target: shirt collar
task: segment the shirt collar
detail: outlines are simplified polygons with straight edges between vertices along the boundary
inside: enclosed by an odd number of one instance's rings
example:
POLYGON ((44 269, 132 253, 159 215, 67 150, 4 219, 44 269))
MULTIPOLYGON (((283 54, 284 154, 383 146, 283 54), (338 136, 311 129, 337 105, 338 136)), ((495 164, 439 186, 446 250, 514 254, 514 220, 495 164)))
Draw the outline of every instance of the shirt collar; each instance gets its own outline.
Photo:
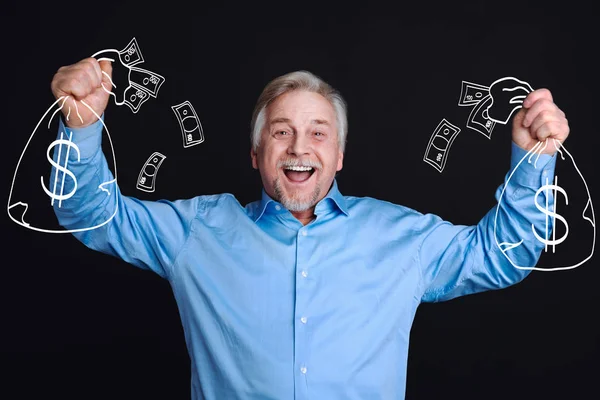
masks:
MULTIPOLYGON (((337 209, 338 210, 347 216, 349 215, 345 198, 340 192, 338 188, 337 181, 334 179, 333 183, 327 195, 321 200, 317 204, 315 208, 315 214, 318 215, 326 213, 337 209)), ((287 211, 282 204, 272 199, 263 188, 261 199, 253 213, 254 221, 257 222, 265 213, 270 214, 275 214, 286 213, 287 211)))

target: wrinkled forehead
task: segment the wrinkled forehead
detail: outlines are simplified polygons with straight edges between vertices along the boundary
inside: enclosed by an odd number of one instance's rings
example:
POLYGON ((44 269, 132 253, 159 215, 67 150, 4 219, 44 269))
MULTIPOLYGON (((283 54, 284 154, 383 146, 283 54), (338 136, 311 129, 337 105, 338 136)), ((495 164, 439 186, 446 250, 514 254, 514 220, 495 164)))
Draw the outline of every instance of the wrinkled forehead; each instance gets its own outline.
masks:
POLYGON ((267 126, 274 123, 285 122, 296 124, 311 124, 318 123, 335 127, 336 121, 336 116, 334 108, 330 102, 324 97, 318 93, 306 91, 292 91, 279 96, 266 107, 266 118, 267 126))

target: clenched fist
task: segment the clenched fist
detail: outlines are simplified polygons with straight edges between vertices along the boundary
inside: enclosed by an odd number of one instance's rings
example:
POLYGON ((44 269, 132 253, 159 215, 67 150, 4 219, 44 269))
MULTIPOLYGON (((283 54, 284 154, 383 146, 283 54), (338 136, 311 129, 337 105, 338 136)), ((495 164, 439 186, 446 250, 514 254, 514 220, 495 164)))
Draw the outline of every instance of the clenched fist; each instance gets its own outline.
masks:
POLYGON ((62 109, 66 125, 72 128, 78 128, 90 125, 98 120, 97 116, 101 116, 107 106, 112 88, 112 66, 110 61, 103 60, 99 62, 94 58, 89 57, 69 66, 62 66, 54 75, 51 85, 52 92, 56 99, 68 97, 62 109))
POLYGON ((570 129, 564 112, 554 103, 552 95, 550 91, 546 89, 537 89, 527 95, 522 105, 522 109, 514 116, 512 127, 512 138, 515 143, 525 150, 529 151, 540 142, 545 142, 543 150, 539 153, 553 154, 557 149, 554 143, 547 139, 556 139, 562 144, 569 135, 570 129))

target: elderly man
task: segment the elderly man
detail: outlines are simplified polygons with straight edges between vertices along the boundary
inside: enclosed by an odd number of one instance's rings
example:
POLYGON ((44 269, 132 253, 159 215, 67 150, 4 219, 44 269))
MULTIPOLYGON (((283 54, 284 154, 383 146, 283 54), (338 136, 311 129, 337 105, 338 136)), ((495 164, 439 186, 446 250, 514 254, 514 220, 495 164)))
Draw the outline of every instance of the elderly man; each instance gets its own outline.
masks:
MULTIPOLYGON (((513 175, 507 200, 484 216, 476 226, 460 226, 385 201, 341 195, 334 176, 342 169, 347 129, 345 102, 338 92, 310 72, 298 71, 277 78, 267 85, 258 100, 253 117, 251 157, 253 167, 261 173, 263 187, 261 200, 243 206, 230 194, 200 196, 178 201, 141 201, 118 193, 108 196, 97 188, 112 177, 100 148, 103 125, 100 120, 109 101, 111 63, 90 58, 60 69, 55 75, 51 86, 55 97, 70 96, 66 104, 77 105, 81 118, 71 118, 59 128, 71 134, 80 151, 80 161, 71 153, 68 167, 79 177, 77 201, 54 208, 59 221, 89 247, 153 271, 169 281, 175 295, 192 364, 191 390, 193 399, 404 399, 410 328, 419 303, 442 301, 473 293, 506 287, 522 280, 529 271, 512 267, 494 241, 494 229, 512 237, 545 226, 546 220, 536 209, 532 199, 543 183, 542 174, 554 175, 555 147, 548 145, 535 164, 523 163, 513 175), (114 219, 96 229, 77 232, 77 226, 94 226, 93 222, 113 214, 118 206, 114 219)), ((548 89, 531 92, 512 121, 512 168, 535 145, 550 138, 564 141, 570 132, 563 112, 555 105, 548 89)), ((524 265, 535 265, 543 246, 528 238, 515 252, 524 265)))

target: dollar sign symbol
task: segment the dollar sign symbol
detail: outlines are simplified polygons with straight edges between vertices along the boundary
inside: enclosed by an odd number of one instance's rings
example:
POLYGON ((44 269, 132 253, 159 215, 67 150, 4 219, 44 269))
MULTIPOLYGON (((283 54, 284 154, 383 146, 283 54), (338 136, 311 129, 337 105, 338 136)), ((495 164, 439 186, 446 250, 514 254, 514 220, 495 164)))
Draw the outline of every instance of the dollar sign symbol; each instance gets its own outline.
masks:
POLYGON ((547 245, 553 245, 553 253, 555 250, 555 246, 563 242, 567 237, 569 229, 568 224, 565 218, 559 214, 556 213, 556 206, 557 202, 556 195, 557 191, 564 195, 566 204, 568 204, 568 197, 565 190, 557 184, 557 178, 556 176, 554 184, 548 184, 548 180, 545 185, 536 192, 534 200, 535 206, 546 215, 546 230, 545 237, 541 237, 536 231, 534 226, 532 223, 532 230, 537 240, 545 244, 547 252, 547 245), (537 199, 540 193, 554 189, 554 194, 555 204, 554 211, 549 211, 547 201, 545 207, 538 204, 537 199), (556 234, 555 223, 556 219, 560 220, 565 226, 566 231, 563 236, 556 240, 556 234), (553 239, 548 241, 548 218, 553 218, 552 224, 553 228, 553 239))
POLYGON ((47 158, 51 165, 56 168, 53 188, 52 192, 45 187, 43 177, 41 177, 41 184, 43 189, 51 199, 51 205, 53 205, 55 199, 59 201, 59 208, 61 205, 63 200, 70 198, 75 194, 77 187, 77 180, 74 174, 66 168, 67 166, 69 158, 69 153, 72 146, 77 153, 77 161, 80 161, 80 152, 78 146, 71 141, 72 135, 72 131, 68 141, 63 138, 63 132, 61 132, 61 138, 51 143, 47 150, 47 158), (63 166, 53 160, 50 154, 52 149, 59 144, 57 160, 61 161, 61 154, 64 143, 67 147, 66 154, 64 160, 65 165, 63 166), (70 176, 74 183, 74 186, 70 192, 66 194, 63 194, 65 179, 66 175, 70 176), (60 194, 56 194, 58 181, 58 176, 62 170, 62 179, 60 187, 60 194))

